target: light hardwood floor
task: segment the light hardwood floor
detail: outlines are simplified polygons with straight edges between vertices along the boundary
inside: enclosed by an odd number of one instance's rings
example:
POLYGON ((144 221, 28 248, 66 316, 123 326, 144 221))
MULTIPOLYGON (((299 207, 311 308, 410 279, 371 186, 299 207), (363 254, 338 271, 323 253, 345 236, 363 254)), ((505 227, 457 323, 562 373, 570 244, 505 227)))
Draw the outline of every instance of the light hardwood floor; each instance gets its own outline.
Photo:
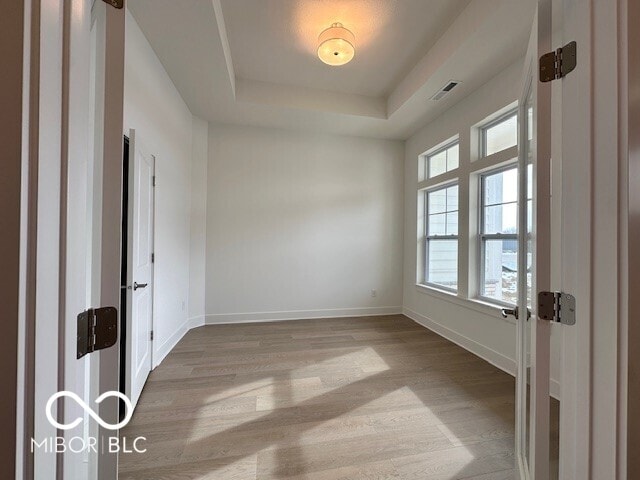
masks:
POLYGON ((310 320, 201 327, 190 331, 149 378, 133 418, 121 434, 128 438, 146 436, 146 454, 120 454, 120 479, 146 479, 241 480, 290 478, 310 480, 367 479, 511 479, 514 475, 514 378, 402 315, 377 317, 310 320))

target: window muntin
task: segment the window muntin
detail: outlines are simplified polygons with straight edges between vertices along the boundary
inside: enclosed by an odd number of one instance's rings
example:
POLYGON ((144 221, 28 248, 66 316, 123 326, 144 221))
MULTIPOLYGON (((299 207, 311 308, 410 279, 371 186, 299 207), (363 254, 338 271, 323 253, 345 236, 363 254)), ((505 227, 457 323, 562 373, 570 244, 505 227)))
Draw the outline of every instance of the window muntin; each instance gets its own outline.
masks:
POLYGON ((433 285, 453 291, 457 291, 458 282, 458 183, 425 191, 425 250, 424 254, 425 260, 425 283, 433 285))
POLYGON ((429 179, 450 171, 457 169, 459 166, 459 143, 456 141, 426 156, 425 166, 426 170, 424 178, 429 179))
POLYGON ((518 206, 518 170, 516 164, 508 167, 492 171, 481 176, 480 235, 481 260, 480 273, 480 296, 500 303, 517 304, 518 298, 518 238, 517 234, 518 206))
POLYGON ((488 156, 517 145, 517 135, 518 131, 517 118, 517 111, 514 111, 490 123, 482 128, 482 156, 488 156))

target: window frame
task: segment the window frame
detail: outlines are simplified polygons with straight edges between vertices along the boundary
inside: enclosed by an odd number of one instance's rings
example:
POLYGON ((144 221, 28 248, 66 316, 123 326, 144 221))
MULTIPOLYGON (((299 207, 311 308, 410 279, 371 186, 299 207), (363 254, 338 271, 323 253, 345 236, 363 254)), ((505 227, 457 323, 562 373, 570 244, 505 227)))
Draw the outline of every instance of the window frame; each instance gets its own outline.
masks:
MULTIPOLYGON (((489 303, 506 307, 512 307, 517 305, 517 301, 512 303, 484 295, 485 275, 486 246, 487 240, 514 240, 517 244, 520 227, 519 222, 516 223, 516 233, 512 234, 496 233, 490 234, 484 233, 485 223, 485 206, 484 202, 485 194, 485 177, 499 174, 515 168, 519 183, 520 173, 517 158, 508 163, 488 169, 478 174, 478 179, 479 183, 478 192, 479 196, 478 201, 478 257, 479 261, 478 268, 478 278, 477 299, 489 303)), ((519 282, 520 271, 517 271, 517 277, 516 281, 519 282)), ((515 204, 518 205, 519 199, 519 192, 515 204)))
MULTIPOLYGON (((422 234, 423 238, 423 277, 420 285, 458 295, 460 275, 459 258, 456 258, 456 289, 436 282, 429 281, 429 245, 431 241, 451 240, 455 240, 457 245, 456 251, 458 256, 460 247, 459 236, 460 210, 460 192, 459 179, 455 178, 446 182, 429 187, 422 190, 424 214, 424 226, 422 234), (450 187, 458 187, 458 207, 455 211, 458 215, 458 233, 455 235, 429 235, 429 194, 450 188, 450 187)), ((444 214, 451 213, 445 208, 444 214)))
POLYGON ((423 154, 424 164, 423 181, 428 181, 458 170, 460 167, 460 144, 459 137, 457 136, 423 154), (430 171, 431 159, 441 153, 446 152, 454 146, 458 146, 458 167, 448 170, 448 155, 446 159, 445 171, 434 176, 430 176, 430 171))
POLYGON ((518 125, 519 120, 518 115, 519 113, 517 105, 516 107, 507 111, 493 119, 481 125, 479 129, 479 148, 480 158, 484 158, 492 156, 509 149, 509 148, 518 147, 518 128, 516 125, 516 144, 501 150, 487 155, 487 149, 486 134, 488 130, 505 121, 512 117, 516 116, 516 124, 518 125))

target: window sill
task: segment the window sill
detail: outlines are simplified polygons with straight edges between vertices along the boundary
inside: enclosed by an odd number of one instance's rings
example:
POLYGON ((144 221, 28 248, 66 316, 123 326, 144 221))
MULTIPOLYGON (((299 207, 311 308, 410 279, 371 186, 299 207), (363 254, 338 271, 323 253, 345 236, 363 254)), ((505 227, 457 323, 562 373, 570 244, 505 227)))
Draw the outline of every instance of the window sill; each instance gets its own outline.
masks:
POLYGON ((420 284, 416 284, 416 288, 418 292, 431 296, 468 309, 494 317, 502 321, 515 325, 516 321, 512 317, 503 318, 501 312, 502 306, 478 299, 471 299, 460 297, 456 293, 437 288, 432 286, 420 284))

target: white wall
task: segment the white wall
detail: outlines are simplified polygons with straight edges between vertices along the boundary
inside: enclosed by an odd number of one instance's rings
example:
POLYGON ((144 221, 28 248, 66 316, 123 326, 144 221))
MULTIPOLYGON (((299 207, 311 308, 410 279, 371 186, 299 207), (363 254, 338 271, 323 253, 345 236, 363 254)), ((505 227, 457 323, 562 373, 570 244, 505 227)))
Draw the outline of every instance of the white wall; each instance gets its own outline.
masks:
POLYGON ((208 123, 194 116, 193 127, 192 151, 191 194, 191 214, 190 263, 189 270, 190 274, 189 289, 189 312, 190 328, 204 324, 205 306, 206 227, 207 179, 208 157, 208 123))
MULTIPOLYGON (((455 135, 460 134, 460 164, 470 161, 472 149, 476 146, 471 141, 470 127, 479 123, 497 111, 518 100, 522 78, 522 61, 508 67, 496 77, 424 127, 407 140, 405 156, 405 222, 404 245, 404 313, 419 322, 470 350, 510 373, 515 373, 516 333, 514 320, 501 318, 499 307, 492 307, 466 298, 433 291, 416 285, 417 273, 417 205, 418 159, 421 154, 455 135)), ((552 365, 552 378, 557 379, 557 355, 560 337, 553 335, 553 354, 556 359, 552 365)), ((469 241, 461 237, 460 248, 468 248, 469 241)), ((552 389, 557 392, 558 384, 554 379, 552 389)), ((465 264, 461 266, 464 275, 468 274, 465 264)), ((461 235, 469 231, 461 226, 461 235)), ((468 186, 461 185, 461 191, 468 190, 468 186)), ((461 222, 465 222, 462 212, 461 208, 461 222)))
POLYGON ((376 314, 399 312, 402 304, 403 144, 398 142, 247 127, 211 125, 209 132, 209 155, 207 195, 206 323, 332 316, 376 314), (371 289, 377 290, 377 297, 371 297, 371 289))
POLYGON ((125 135, 132 128, 136 130, 136 138, 156 159, 155 238, 154 311, 154 366, 158 364, 188 329, 188 315, 190 254, 191 178, 192 152, 202 154, 202 147, 194 149, 192 131, 195 120, 133 18, 127 11, 126 22, 125 82, 125 135))

